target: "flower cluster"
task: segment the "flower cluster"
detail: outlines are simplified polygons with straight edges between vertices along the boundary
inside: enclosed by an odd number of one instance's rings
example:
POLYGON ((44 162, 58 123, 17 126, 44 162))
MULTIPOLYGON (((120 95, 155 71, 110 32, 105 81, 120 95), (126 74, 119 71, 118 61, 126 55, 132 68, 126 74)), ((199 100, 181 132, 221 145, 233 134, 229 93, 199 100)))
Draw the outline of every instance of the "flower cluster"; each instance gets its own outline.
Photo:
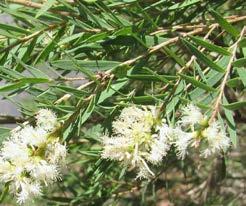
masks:
POLYGON ((41 109, 36 116, 36 127, 29 125, 27 125, 21 129, 13 130, 8 140, 4 141, 0 153, 0 180, 9 185, 10 192, 16 195, 18 203, 22 204, 30 200, 34 197, 42 195, 42 186, 50 184, 60 178, 60 170, 65 165, 66 151, 66 146, 60 143, 56 130, 59 125, 55 114, 49 110, 41 109))
POLYGON ((153 106, 144 106, 138 107, 134 106, 128 107, 123 109, 118 119, 113 122, 113 135, 110 137, 106 135, 102 138, 103 146, 102 158, 119 161, 130 167, 138 169, 138 177, 150 177, 154 175, 148 165, 150 163, 155 165, 161 162, 164 156, 166 156, 172 145, 175 149, 176 153, 179 158, 184 159, 187 154, 190 147, 201 148, 201 155, 205 157, 227 150, 230 145, 230 140, 218 122, 216 120, 209 124, 207 117, 202 113, 200 109, 193 105, 189 105, 181 110, 182 115, 175 128, 165 123, 165 120, 158 117, 158 109, 153 106))
POLYGON ((138 177, 149 177, 154 175, 148 166, 147 162, 154 164, 158 164, 166 154, 169 149, 168 138, 168 132, 169 128, 157 117, 157 109, 152 106, 144 106, 140 107, 132 106, 123 109, 118 119, 113 122, 113 137, 106 136, 102 138, 104 149, 102 153, 102 157, 107 159, 120 161, 124 164, 128 166, 133 167, 138 169, 138 177))
POLYGON ((202 113, 200 109, 194 105, 190 104, 183 109, 181 118, 178 122, 178 126, 174 130, 178 131, 177 132, 175 144, 179 155, 183 159, 187 153, 189 147, 199 148, 201 156, 205 157, 205 158, 209 156, 214 154, 218 154, 223 151, 225 152, 229 147, 231 143, 230 138, 226 134, 224 130, 218 120, 213 120, 212 122, 208 121, 208 117, 202 113))

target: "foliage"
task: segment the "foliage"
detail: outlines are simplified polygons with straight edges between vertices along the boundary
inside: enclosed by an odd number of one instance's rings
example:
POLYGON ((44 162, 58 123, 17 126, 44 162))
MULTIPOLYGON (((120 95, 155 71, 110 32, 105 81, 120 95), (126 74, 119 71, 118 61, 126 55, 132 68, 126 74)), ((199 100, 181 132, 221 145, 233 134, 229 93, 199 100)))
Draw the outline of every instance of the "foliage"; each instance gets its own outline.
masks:
MULTIPOLYGON (((163 188, 168 200, 178 205, 184 205, 183 200, 198 205, 207 198, 207 205, 220 201, 227 205, 234 204, 235 198, 214 199, 212 194, 213 186, 206 184, 214 173, 219 177, 213 182, 217 187, 225 171, 226 162, 224 157, 215 158, 210 161, 202 161, 198 157, 192 156, 181 161, 171 153, 164 159, 162 164, 155 168, 156 178, 149 180, 135 180, 134 170, 128 170, 115 162, 100 159, 102 148, 100 137, 106 132, 112 133, 112 122, 124 107, 131 104, 148 105, 160 105, 161 115, 171 122, 175 122, 178 109, 191 102, 204 109, 209 117, 218 119, 225 124, 233 145, 232 149, 238 145, 236 130, 237 123, 246 117, 241 114, 245 109, 246 62, 245 13, 246 4, 244 0, 231 1, 227 0, 147 0, 143 1, 139 0, 52 0, 42 1, 10 0, 0 2, 0 12, 12 16, 13 24, 0 23, 0 78, 3 83, 0 87, 1 96, 14 103, 21 113, 24 121, 31 121, 36 112, 41 108, 52 109, 63 123, 63 138, 69 149, 68 167, 62 182, 55 185, 43 195, 44 205, 155 205, 159 200, 163 188), (207 186, 198 198, 193 191, 201 185, 207 186), (17 98, 23 94, 31 99, 31 104, 17 98), (178 192, 173 189, 183 182, 178 192), (196 163, 203 169, 197 168, 196 163), (210 191, 206 195, 204 191, 210 191)), ((9 129, 0 126, 0 141, 7 136, 9 129)), ((2 192, 6 195, 6 187, 2 192)))

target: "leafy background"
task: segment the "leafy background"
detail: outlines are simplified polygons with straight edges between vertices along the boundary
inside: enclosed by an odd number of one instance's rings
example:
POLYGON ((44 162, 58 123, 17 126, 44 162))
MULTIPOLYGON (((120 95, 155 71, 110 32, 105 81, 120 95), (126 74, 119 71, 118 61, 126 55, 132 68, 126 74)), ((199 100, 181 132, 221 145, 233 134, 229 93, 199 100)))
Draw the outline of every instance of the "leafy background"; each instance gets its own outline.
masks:
MULTIPOLYGON (((225 0, 143 0, 101 0, 51 0, 45 1, 8 0, 0 2, 0 10, 3 15, 10 17, 11 22, 0 23, 0 93, 2 101, 12 103, 21 115, 12 115, 1 109, 0 124, 0 140, 6 138, 11 126, 31 120, 39 108, 49 108, 55 111, 64 123, 62 140, 67 142, 69 153, 68 168, 62 181, 50 188, 36 205, 156 205, 245 205, 245 152, 245 140, 238 138, 237 132, 242 138, 245 133, 246 40, 245 38, 246 4, 244 0, 231 1, 225 0), (118 164, 100 159, 101 144, 100 138, 104 132, 111 131, 111 122, 119 113, 122 108, 130 104, 156 104, 161 106, 163 116, 174 122, 178 108, 191 101, 206 111, 208 115, 212 115, 228 125, 227 129, 233 144, 228 156, 207 160, 201 159, 195 154, 181 162, 172 154, 165 158, 160 166, 156 167, 156 178, 150 181, 144 180, 135 180, 135 171, 129 171, 118 164)), ((3 193, 1 200, 12 203, 11 198, 3 193)))

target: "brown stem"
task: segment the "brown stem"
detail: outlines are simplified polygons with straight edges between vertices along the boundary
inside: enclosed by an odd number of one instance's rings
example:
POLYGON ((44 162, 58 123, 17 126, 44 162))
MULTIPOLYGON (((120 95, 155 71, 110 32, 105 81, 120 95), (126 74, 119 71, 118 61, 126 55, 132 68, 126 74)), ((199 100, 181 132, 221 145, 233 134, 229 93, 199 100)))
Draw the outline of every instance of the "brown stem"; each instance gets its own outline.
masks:
POLYGON ((21 123, 25 121, 22 117, 18 117, 7 115, 0 115, 0 124, 12 124, 21 123))
POLYGON ((245 28, 246 28, 245 26, 242 30, 238 39, 235 43, 236 44, 233 44, 231 48, 232 48, 232 54, 226 69, 226 72, 222 82, 220 86, 220 91, 213 108, 214 108, 214 110, 211 116, 210 121, 211 122, 215 119, 219 111, 221 102, 224 93, 225 85, 226 87, 226 82, 230 73, 232 66, 232 64, 236 56, 236 52, 237 50, 238 44, 242 38, 244 34, 245 28))
MULTIPOLYGON (((68 94, 66 94, 54 102, 54 104, 59 104, 64 101, 68 100, 72 95, 68 94)), ((89 81, 91 82, 86 82, 88 83, 83 84, 76 88, 77 90, 81 90, 93 84, 95 82, 93 81, 89 81)))
MULTIPOLYGON (((149 48, 147 52, 138 56, 134 58, 121 63, 119 66, 131 65, 137 61, 148 56, 149 55, 158 51, 165 46, 166 46, 173 43, 177 42, 180 38, 181 37, 185 37, 189 35, 194 35, 199 34, 208 30, 214 27, 216 28, 220 26, 218 23, 213 23, 215 24, 211 24, 210 26, 198 28, 192 31, 182 34, 181 35, 170 39, 162 43, 155 46, 149 48)), ((239 22, 245 20, 246 20, 246 16, 241 16, 228 20, 228 22, 233 23, 239 22)))
POLYGON ((46 28, 42 30, 38 31, 37 31, 34 33, 30 35, 24 37, 14 42, 7 47, 4 48, 0 50, 0 54, 1 53, 5 52, 22 43, 24 43, 34 38, 47 31, 49 31, 61 26, 64 26, 65 24, 64 22, 60 24, 54 24, 50 25, 46 28))
MULTIPOLYGON (((24 0, 7 0, 7 2, 21 5, 28 7, 29 7, 33 8, 38 9, 42 8, 43 4, 38 3, 30 1, 24 0)), ((79 16, 72 13, 63 11, 59 11, 52 9, 50 9, 51 12, 64 16, 70 16, 79 17, 79 16)))
MULTIPOLYGON (((186 65, 179 70, 178 73, 179 74, 183 72, 190 67, 192 63, 196 60, 196 57, 193 55, 190 60, 186 63, 186 65)), ((172 90, 172 92, 168 95, 167 100, 173 95, 177 88, 181 80, 181 78, 179 77, 172 90)), ((208 38, 216 27, 214 25, 205 36, 204 39, 204 40, 208 38)), ((164 109, 165 104, 166 106, 166 102, 162 104, 160 108, 160 112, 162 112, 164 109)), ((170 84, 168 83, 169 84, 165 85, 164 90, 166 90, 170 84)), ((206 50, 203 48, 202 50, 199 46, 198 50, 199 48, 202 51, 206 50)))

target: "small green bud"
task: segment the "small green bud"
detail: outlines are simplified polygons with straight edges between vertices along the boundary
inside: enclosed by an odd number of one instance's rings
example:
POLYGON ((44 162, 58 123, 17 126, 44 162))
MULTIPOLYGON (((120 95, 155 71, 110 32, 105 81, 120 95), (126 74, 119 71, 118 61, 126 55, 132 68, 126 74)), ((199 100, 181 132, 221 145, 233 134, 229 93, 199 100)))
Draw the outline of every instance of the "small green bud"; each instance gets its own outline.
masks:
POLYGON ((204 127, 208 127, 209 126, 208 122, 208 118, 206 117, 202 119, 199 124, 204 127))

